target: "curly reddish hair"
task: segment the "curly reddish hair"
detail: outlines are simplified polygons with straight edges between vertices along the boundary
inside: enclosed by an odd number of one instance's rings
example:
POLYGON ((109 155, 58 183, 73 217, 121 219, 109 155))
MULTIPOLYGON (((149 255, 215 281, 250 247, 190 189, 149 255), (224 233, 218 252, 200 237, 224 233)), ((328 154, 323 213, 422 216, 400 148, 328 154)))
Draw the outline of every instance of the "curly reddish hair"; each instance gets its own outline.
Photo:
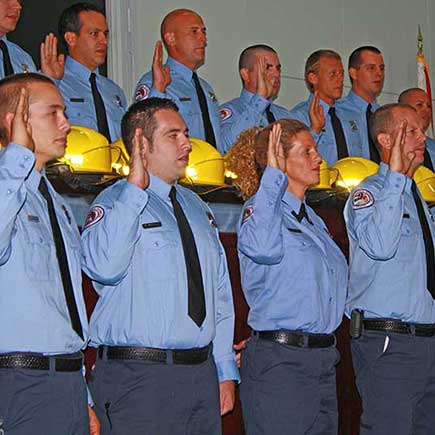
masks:
POLYGON ((292 146, 294 137, 301 131, 309 131, 309 128, 303 123, 294 119, 282 119, 269 125, 262 129, 258 127, 251 128, 241 133, 232 147, 226 156, 226 163, 229 170, 238 175, 233 184, 239 189, 240 194, 245 201, 257 192, 263 172, 267 164, 267 152, 269 136, 273 126, 278 123, 282 126, 281 141, 285 155, 292 146))

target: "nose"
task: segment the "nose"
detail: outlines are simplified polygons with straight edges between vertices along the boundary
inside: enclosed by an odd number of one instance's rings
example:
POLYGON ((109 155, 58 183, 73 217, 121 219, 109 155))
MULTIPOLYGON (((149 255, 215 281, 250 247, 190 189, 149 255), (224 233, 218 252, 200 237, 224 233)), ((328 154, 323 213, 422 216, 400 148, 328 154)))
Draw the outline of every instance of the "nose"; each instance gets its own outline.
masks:
POLYGON ((68 134, 71 128, 71 126, 68 120, 65 115, 66 114, 62 114, 60 119, 59 126, 60 130, 64 133, 68 134))
POLYGON ((322 160, 322 156, 319 153, 317 149, 316 149, 313 156, 313 159, 315 163, 321 164, 322 160))

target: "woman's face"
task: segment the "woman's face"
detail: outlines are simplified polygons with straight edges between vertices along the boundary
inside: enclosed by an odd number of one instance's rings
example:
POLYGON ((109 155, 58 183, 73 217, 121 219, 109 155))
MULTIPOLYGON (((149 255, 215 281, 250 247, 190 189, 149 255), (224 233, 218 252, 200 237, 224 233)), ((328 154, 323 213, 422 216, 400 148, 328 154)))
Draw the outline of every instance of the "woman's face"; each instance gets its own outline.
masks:
POLYGON ((294 136, 292 142, 292 146, 287 152, 285 163, 285 170, 289 183, 289 190, 297 194, 300 193, 304 194, 308 188, 319 183, 320 171, 320 165, 323 159, 318 152, 316 144, 311 134, 307 131, 301 131, 294 136))

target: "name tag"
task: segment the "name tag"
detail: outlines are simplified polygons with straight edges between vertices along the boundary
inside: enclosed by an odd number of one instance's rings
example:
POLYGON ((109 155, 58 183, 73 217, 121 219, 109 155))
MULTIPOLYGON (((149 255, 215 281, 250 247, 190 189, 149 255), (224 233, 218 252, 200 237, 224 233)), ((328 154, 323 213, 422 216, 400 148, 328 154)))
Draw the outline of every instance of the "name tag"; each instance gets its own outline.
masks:
POLYGON ((404 213, 403 216, 404 219, 409 219, 410 217, 411 216, 407 213, 404 213))
POLYGON ((142 227, 145 229, 155 228, 163 226, 161 222, 152 222, 150 223, 146 223, 142 224, 142 227))
POLYGON ((70 102, 79 103, 84 103, 84 98, 70 98, 70 102))
POLYGON ((295 233, 301 233, 303 232, 299 229, 293 228, 288 228, 289 231, 295 233))
POLYGON ((37 216, 32 215, 28 215, 27 218, 29 222, 39 223, 40 221, 39 217, 37 216))
POLYGON ((187 97, 181 97, 180 96, 179 101, 183 102, 187 101, 191 101, 191 98, 187 97))

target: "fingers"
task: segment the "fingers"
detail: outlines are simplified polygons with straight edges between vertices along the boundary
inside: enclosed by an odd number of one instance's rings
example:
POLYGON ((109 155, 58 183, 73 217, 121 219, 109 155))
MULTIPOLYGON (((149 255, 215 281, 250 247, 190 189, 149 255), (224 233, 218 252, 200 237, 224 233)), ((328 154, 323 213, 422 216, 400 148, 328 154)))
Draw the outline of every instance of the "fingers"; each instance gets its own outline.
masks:
POLYGON ((28 100, 28 94, 26 88, 21 88, 20 95, 15 112, 15 117, 21 118, 25 122, 27 122, 28 118, 28 106, 29 108, 28 100))
POLYGON ((155 45, 155 48, 153 58, 153 66, 157 67, 162 68, 163 58, 163 52, 162 43, 161 41, 157 41, 155 45))

